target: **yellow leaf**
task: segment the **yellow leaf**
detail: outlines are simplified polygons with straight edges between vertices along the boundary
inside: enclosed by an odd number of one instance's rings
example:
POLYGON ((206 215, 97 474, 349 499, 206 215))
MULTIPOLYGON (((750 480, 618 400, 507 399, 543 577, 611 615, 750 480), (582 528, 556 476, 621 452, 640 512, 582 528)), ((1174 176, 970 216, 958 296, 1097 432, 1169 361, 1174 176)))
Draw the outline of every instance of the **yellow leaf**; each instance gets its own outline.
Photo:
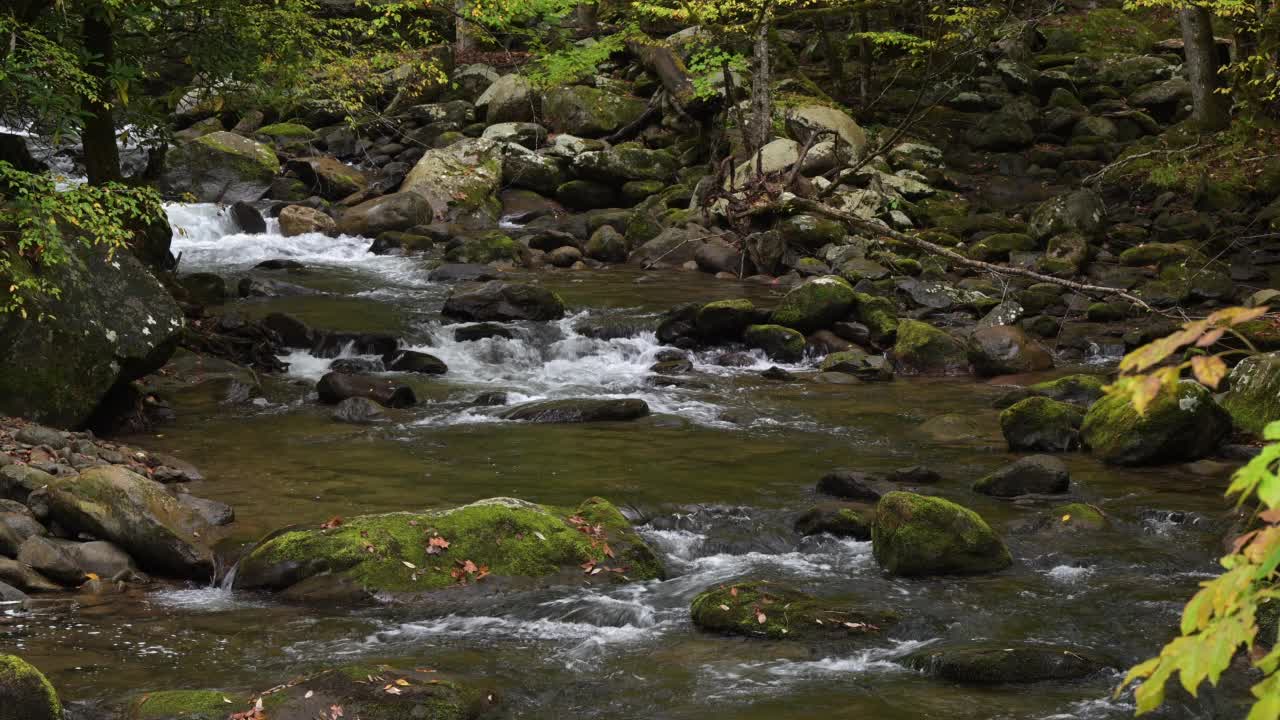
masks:
POLYGON ((1191 358, 1191 367, 1194 375, 1199 382, 1212 389, 1216 389, 1229 370, 1224 362, 1219 356, 1196 356, 1191 358))

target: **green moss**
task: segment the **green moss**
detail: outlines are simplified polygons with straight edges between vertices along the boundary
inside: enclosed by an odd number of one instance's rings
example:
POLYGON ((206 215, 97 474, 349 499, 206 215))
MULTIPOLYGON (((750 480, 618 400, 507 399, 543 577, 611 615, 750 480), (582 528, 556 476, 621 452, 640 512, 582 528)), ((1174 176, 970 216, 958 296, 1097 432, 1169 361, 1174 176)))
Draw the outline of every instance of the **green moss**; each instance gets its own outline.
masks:
POLYGON ((231 713, 245 709, 246 703, 244 697, 213 690, 177 690, 148 693, 135 698, 129 705, 127 720, 224 720, 231 713))
POLYGON ((895 363, 901 372, 908 374, 946 374, 958 372, 967 367, 967 355, 963 346, 949 334, 924 322, 910 319, 899 319, 896 340, 892 350, 895 363))
POLYGON ((1151 265, 1162 266, 1172 263, 1180 263, 1196 257, 1203 259, 1202 255, 1192 247, 1178 243, 1168 243, 1152 242, 1129 248, 1122 252, 1119 257, 1121 264, 1129 266, 1144 266, 1151 265))
POLYGON ((487 263, 501 261, 506 261, 521 264, 523 247, 509 236, 499 231, 491 231, 468 237, 461 244, 451 248, 446 253, 446 261, 454 262, 487 263))
POLYGON ((868 327, 872 341, 882 345, 892 343, 896 339, 899 323, 896 313, 896 306, 892 300, 885 297, 863 293, 855 293, 853 306, 851 314, 854 320, 868 327))
POLYGON ((866 352, 857 349, 832 353, 826 356, 819 365, 820 369, 825 372, 831 371, 850 372, 865 367, 865 362, 868 356, 866 352))
POLYGON ((748 299, 727 299, 708 303, 699 308, 695 318, 695 325, 700 333, 709 337, 737 337, 751 322, 755 314, 754 304, 748 299))
POLYGON ((1107 383, 1107 379, 1101 376, 1081 374, 1075 374, 1039 383, 1030 386, 1030 391, 1037 395, 1055 400, 1083 405, 1088 405, 1103 396, 1103 389, 1107 383))
POLYGON ((56 691, 44 675, 37 669, 16 655, 0 654, 0 701, 0 720, 62 720, 63 710, 56 691))
POLYGON ((1106 516, 1094 506, 1083 503, 1070 503, 1052 508, 1048 513, 1048 524, 1053 527, 1071 530, 1096 530, 1105 528, 1108 524, 1106 516))
POLYGON ((280 163, 274 152, 266 146, 233 133, 224 131, 212 133, 201 137, 191 142, 202 145, 233 158, 233 162, 242 166, 241 170, 248 175, 264 174, 268 172, 272 175, 278 174, 280 170, 280 163))
POLYGON ((997 233, 986 237, 969 248, 968 253, 971 258, 987 261, 999 261, 1008 259, 1012 251, 1031 251, 1037 248, 1035 241, 1028 235, 1024 233, 997 233))
POLYGON ((589 561, 621 570, 631 579, 649 579, 662 576, 660 563, 617 510, 606 501, 594 497, 575 509, 558 509, 500 497, 441 512, 404 512, 354 517, 336 529, 294 529, 263 540, 242 562, 236 584, 283 588, 320 573, 337 573, 370 591, 413 592, 437 590, 459 584, 451 574, 459 563, 470 561, 477 566, 487 566, 491 575, 520 578, 543 578, 589 561), (595 540, 568 519, 571 515, 586 519, 588 526, 601 525, 604 534, 595 540), (450 543, 448 549, 438 554, 428 554, 428 541, 436 534, 450 543), (616 557, 610 558, 605 553, 606 543, 616 557))
POLYGON ((896 614, 882 611, 869 611, 846 604, 817 599, 807 594, 766 581, 744 581, 729 586, 710 589, 696 596, 691 604, 691 616, 694 624, 704 630, 729 634, 772 639, 815 640, 824 639, 835 640, 875 633, 897 620, 896 614))
POLYGON ((1126 396, 1108 395, 1092 405, 1085 416, 1081 431, 1082 440, 1106 463, 1121 465, 1141 465, 1197 459, 1213 451, 1231 429, 1230 416, 1215 403, 1209 391, 1198 383, 1183 381, 1172 387, 1165 386, 1147 407, 1143 415, 1139 415, 1126 396))
POLYGON ((296 123, 284 122, 263 126, 257 132, 258 134, 278 138, 292 138, 313 139, 316 135, 314 131, 304 125, 296 123))
POLYGON ((778 325, 768 324, 749 325, 744 331, 743 340, 748 346, 763 349, 768 357, 778 362, 797 362, 803 357, 805 342, 804 336, 796 330, 778 325))
POLYGON ((771 316, 772 324, 788 327, 804 332, 810 332, 827 327, 832 323, 844 318, 853 304, 855 295, 852 286, 845 280, 837 276, 823 276, 808 280, 788 292, 771 316))
POLYGON ((1149 51, 1158 38, 1154 30, 1148 25, 1156 19, 1148 13, 1135 13, 1113 8, 1096 8, 1084 13, 1072 14, 1064 17, 1060 25, 1062 29, 1070 31, 1078 37, 1077 45, 1084 55, 1099 59, 1104 59, 1117 54, 1145 53, 1149 51))
POLYGON ((1231 416, 1236 427, 1256 435, 1261 435, 1264 429, 1270 422, 1280 419, 1280 354, 1270 353, 1244 358, 1229 374, 1229 390, 1222 398, 1222 406, 1231 416))
POLYGON ((407 718, 422 720, 463 720, 476 717, 492 704, 494 696, 437 672, 424 669, 397 668, 386 665, 356 664, 322 672, 263 696, 264 709, 268 718, 284 717, 297 718, 328 717, 328 708, 334 704, 342 706, 346 717, 357 717, 363 720, 403 720, 407 718), (393 682, 400 694, 389 694, 382 689, 393 682))
POLYGON ((1008 549, 985 521, 974 511, 944 499, 905 492, 891 492, 882 497, 876 509, 877 517, 873 532, 873 553, 876 559, 888 572, 899 575, 968 574, 991 572, 1007 567, 1013 562, 1008 549))

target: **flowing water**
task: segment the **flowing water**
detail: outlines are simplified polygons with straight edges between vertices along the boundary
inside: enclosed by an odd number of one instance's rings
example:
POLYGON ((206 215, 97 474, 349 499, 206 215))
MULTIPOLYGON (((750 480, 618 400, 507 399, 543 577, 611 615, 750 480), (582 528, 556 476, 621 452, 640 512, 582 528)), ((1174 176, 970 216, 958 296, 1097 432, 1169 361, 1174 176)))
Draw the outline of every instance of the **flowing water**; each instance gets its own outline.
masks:
MULTIPOLYGON (((572 312, 563 322, 521 326, 514 338, 459 342, 438 312, 449 287, 428 281, 429 258, 369 255, 367 238, 239 234, 214 205, 170 207, 182 272, 218 272, 234 282, 264 259, 291 258, 308 270, 269 276, 314 289, 316 294, 233 303, 228 310, 254 316, 284 310, 325 329, 390 331, 449 364, 446 376, 410 380, 422 403, 375 427, 340 425, 314 400, 312 386, 333 360, 295 352, 286 377, 265 379, 266 399, 253 405, 223 405, 199 393, 177 397, 178 423, 128 441, 190 459, 208 476, 189 490, 234 505, 239 519, 219 548, 229 556, 275 527, 371 512, 445 506, 498 495, 569 505, 599 494, 625 507, 666 563, 670 579, 603 590, 568 587, 480 599, 450 598, 428 608, 306 608, 214 586, 173 586, 92 600, 55 600, 0 616, 0 638, 45 670, 68 699, 119 698, 140 690, 187 688, 262 689, 306 670, 349 662, 411 660, 471 676, 503 694, 503 716, 525 718, 1122 718, 1133 714, 1130 701, 1109 699, 1119 673, 1074 683, 977 688, 941 681, 907 669, 894 660, 926 644, 963 640, 1060 642, 1098 651, 1124 667, 1157 651, 1197 582, 1210 575, 1224 525, 1221 498, 1226 470, 1216 467, 1116 471, 1079 454, 1064 457, 1074 475, 1070 498, 1013 503, 973 494, 970 482, 1014 457, 1006 452, 990 402, 1005 389, 965 378, 858 385, 823 384, 800 366, 801 382, 775 383, 759 376, 769 363, 727 370, 698 355, 692 383, 656 386, 648 369, 660 348, 651 330, 659 313, 679 302, 743 296, 770 303, 773 289, 678 272, 644 273, 627 268, 536 275, 565 298, 572 312), (822 473, 841 467, 880 471, 921 463, 942 471, 946 481, 927 490, 972 506, 1006 536, 1017 563, 1005 573, 975 578, 889 579, 874 564, 869 543, 795 535, 790 524, 814 499, 812 488, 822 473), (883 636, 819 651, 798 643, 749 641, 701 634, 689 624, 688 603, 700 590, 745 578, 781 579, 804 590, 895 610, 906 619, 883 636), (500 421, 468 401, 486 390, 506 390, 513 400, 566 397, 639 397, 650 403, 652 417, 618 425, 530 425, 500 421), (1069 499, 1098 504, 1113 520, 1107 530, 1061 536, 1026 531, 1027 523, 1069 499), (931 435, 921 424, 948 413, 964 426, 952 436, 931 435), (637 334, 613 339, 599 328, 642 328, 637 334)), ((1213 717, 1212 701, 1175 703, 1169 717, 1213 717)))

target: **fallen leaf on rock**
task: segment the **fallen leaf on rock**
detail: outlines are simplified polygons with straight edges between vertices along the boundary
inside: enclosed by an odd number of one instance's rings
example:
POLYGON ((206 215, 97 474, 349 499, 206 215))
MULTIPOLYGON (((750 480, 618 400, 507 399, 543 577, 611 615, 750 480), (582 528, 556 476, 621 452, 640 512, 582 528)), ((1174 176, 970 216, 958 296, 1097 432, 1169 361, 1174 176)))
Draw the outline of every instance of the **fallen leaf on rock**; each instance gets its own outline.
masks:
POLYGON ((321 529, 334 529, 339 527, 345 522, 341 516, 334 516, 320 525, 321 529))

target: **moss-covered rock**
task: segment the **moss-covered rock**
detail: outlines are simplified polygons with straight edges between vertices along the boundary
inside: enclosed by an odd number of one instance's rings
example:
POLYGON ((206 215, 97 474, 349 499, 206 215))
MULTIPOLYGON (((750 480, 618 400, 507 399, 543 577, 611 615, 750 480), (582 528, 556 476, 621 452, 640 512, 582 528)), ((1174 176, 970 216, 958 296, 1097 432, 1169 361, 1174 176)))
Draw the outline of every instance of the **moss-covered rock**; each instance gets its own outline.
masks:
POLYGON ((1069 488, 1070 476, 1064 463, 1056 457, 1045 455, 1036 455, 1022 458, 1008 465, 1002 467, 975 482, 972 489, 976 492, 999 497, 1014 497, 1027 494, 1041 494, 1064 493, 1069 488))
POLYGON ((1001 430, 1012 451, 1064 452, 1069 451, 1079 446, 1080 428, 1085 415, 1080 408, 1072 404, 1038 396, 1019 401, 1000 413, 1001 430))
POLYGON ((868 513, 842 503, 822 503, 812 507, 797 518, 794 524, 795 530, 802 535, 830 534, 837 537, 846 537, 864 541, 871 539, 873 521, 868 513))
POLYGON ((890 298, 864 293, 855 293, 851 316, 858 322, 866 326, 870 333, 871 341, 883 347, 892 344, 896 339, 899 323, 894 302, 890 298))
POLYGON ((1055 400, 1084 406, 1088 406, 1104 395, 1103 389, 1107 383, 1107 379, 1101 376, 1080 374, 1074 374, 1052 380, 1034 384, 1029 389, 1033 394, 1055 400))
POLYGON ((1039 529, 1066 532, 1074 532, 1105 529, 1109 524, 1107 517, 1095 506, 1084 503, 1069 503, 1051 508, 1042 519, 1039 529))
POLYGON ((892 359, 899 372, 908 375, 941 375, 964 373, 968 366, 967 354, 961 343, 948 333, 921 321, 903 318, 898 321, 896 340, 892 350, 892 359))
POLYGON ((813 251, 817 250, 828 244, 837 243, 845 237, 846 233, 841 223, 822 217, 810 214, 798 214, 784 218, 776 223, 775 227, 790 245, 813 251))
POLYGON ((367 720, 469 720, 482 716, 498 703, 498 695, 453 675, 422 667, 402 668, 385 665, 353 665, 317 674, 263 696, 264 714, 271 720, 314 720, 318 717, 331 718, 331 706, 343 707, 343 717, 367 720), (388 692, 387 687, 394 688, 397 692, 388 692))
POLYGON ((503 173, 500 145, 492 141, 480 139, 471 139, 442 148, 429 149, 418 161, 403 181, 399 191, 416 193, 425 199, 431 207, 435 218, 450 221, 470 218, 496 220, 501 208, 497 196, 503 173))
POLYGON ((305 125, 289 122, 280 122, 263 126, 257 130, 256 134, 270 138, 276 138, 310 140, 316 138, 316 133, 305 125))
POLYGON ((603 150, 582 153, 573 159, 574 166, 581 177, 618 187, 629 181, 648 181, 663 182, 671 180, 680 168, 680 161, 671 151, 647 148, 638 143, 623 143, 603 150))
POLYGON ((984 238, 970 247, 968 251, 969 256, 975 259, 986 261, 1001 261, 1008 260, 1011 252, 1020 251, 1031 251, 1037 249, 1037 243, 1028 235, 1021 233, 997 233, 984 238))
POLYGON ((566 207, 574 210, 583 211, 613 207, 618 204, 618 194, 612 187, 603 183, 587 180, 578 179, 566 182, 557 187, 555 191, 556 200, 566 207))
POLYGON ((945 499, 904 492, 891 492, 882 497, 876 508, 876 520, 873 530, 873 554, 878 563, 887 571, 895 575, 912 576, 947 574, 976 574, 998 571, 1011 565, 1013 559, 1003 541, 977 513, 945 499))
POLYGON ((1091 190, 1078 190, 1043 202, 1033 214, 1030 221, 1029 230, 1032 237, 1041 240, 1065 233, 1079 233, 1086 237, 1091 237, 1100 231, 1106 215, 1105 203, 1097 193, 1091 190))
POLYGON ((837 276, 823 276, 809 279, 787 293, 772 315, 771 323, 805 332, 810 332, 824 328, 841 319, 850 311, 855 299, 855 293, 847 281, 837 276))
POLYGON ((510 262, 518 265, 523 264, 525 248, 502 231, 495 230, 466 236, 447 250, 444 257, 447 262, 460 263, 471 263, 510 262))
POLYGON ((238 693, 227 693, 217 690, 170 690, 143 694, 131 700, 125 713, 125 720, 225 720, 232 713, 244 710, 248 699, 238 693))
POLYGON ((993 642, 928 647, 910 654, 902 660, 905 665, 951 681, 974 684, 1026 683, 1080 679, 1099 672, 1110 665, 1090 651, 1080 648, 1021 643, 993 642))
POLYGON ((165 170, 159 182, 163 190, 173 194, 190 193, 199 201, 231 203, 239 201, 251 202, 260 199, 266 192, 280 168, 279 160, 273 151, 265 145, 231 132, 222 131, 212 133, 182 144, 170 150, 165 156, 165 170))
POLYGON ((556 88, 546 93, 543 99, 543 118, 547 126, 554 132, 590 138, 611 134, 637 118, 646 110, 646 103, 638 98, 601 89, 584 86, 570 86, 556 88))
POLYGON ((708 303, 699 308, 695 320, 695 325, 700 334, 709 338, 737 338, 751 324, 756 314, 754 304, 748 299, 728 299, 708 303))
POLYGON ((691 617, 694 624, 703 630, 750 637, 814 641, 819 640, 841 640, 876 633, 896 621, 896 614, 883 611, 872 611, 845 603, 824 600, 771 582, 749 580, 708 590, 695 597, 691 604, 691 617))
POLYGON ((748 325, 743 334, 743 340, 750 347, 762 349, 770 359, 780 362, 797 362, 803 357, 805 342, 804 335, 793 329, 779 325, 767 324, 748 325))
POLYGON ((63 713, 61 703, 53 687, 40 671, 22 659, 14 655, 0 654, 0 720, 63 720, 63 713))
POLYGON ((1122 252, 1119 257, 1121 264, 1132 267, 1143 266, 1162 266, 1174 263, 1180 263, 1197 257, 1204 259, 1202 255, 1194 248, 1186 244, 1176 243, 1149 242, 1129 248, 1122 252))
POLYGON ((1214 401, 1209 391, 1196 382, 1182 381, 1173 386, 1164 387, 1146 409, 1145 414, 1140 416, 1126 397, 1115 395, 1105 397, 1092 405, 1085 416, 1081 431, 1083 442, 1106 463, 1118 465, 1149 465, 1199 459, 1214 451, 1231 431, 1231 416, 1214 401))
POLYGON ((340 585, 360 593, 407 597, 479 583, 536 585, 554 581, 610 582, 659 578, 664 574, 659 560, 612 503, 592 497, 575 509, 544 506, 508 498, 494 498, 443 511, 402 512, 354 517, 335 528, 289 528, 261 540, 240 562, 234 582, 236 588, 281 591, 304 597, 340 585), (583 574, 584 562, 603 571, 583 574), (436 536, 447 542, 447 546, 430 544, 436 536))
POLYGON ((1228 377, 1229 390, 1222 396, 1221 405, 1230 415, 1236 427, 1259 436, 1268 423, 1280 419, 1280 354, 1275 352, 1247 357, 1234 367, 1228 377))

